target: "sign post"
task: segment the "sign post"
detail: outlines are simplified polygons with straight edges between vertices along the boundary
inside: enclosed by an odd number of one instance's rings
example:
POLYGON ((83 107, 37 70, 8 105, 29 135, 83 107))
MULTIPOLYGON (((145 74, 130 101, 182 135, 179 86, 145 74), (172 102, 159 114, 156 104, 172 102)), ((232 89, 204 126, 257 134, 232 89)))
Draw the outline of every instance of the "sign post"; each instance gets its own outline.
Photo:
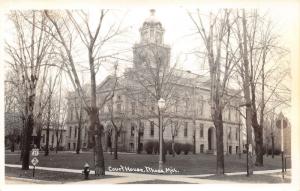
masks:
POLYGON ((284 117, 282 113, 282 111, 279 115, 279 118, 277 124, 280 124, 281 134, 281 149, 282 165, 282 177, 284 180, 284 134, 283 130, 284 126, 284 117))
POLYGON ((33 178, 35 174, 35 167, 38 163, 40 161, 36 158, 39 154, 39 149, 32 149, 32 156, 34 157, 31 161, 31 162, 33 166, 33 178))

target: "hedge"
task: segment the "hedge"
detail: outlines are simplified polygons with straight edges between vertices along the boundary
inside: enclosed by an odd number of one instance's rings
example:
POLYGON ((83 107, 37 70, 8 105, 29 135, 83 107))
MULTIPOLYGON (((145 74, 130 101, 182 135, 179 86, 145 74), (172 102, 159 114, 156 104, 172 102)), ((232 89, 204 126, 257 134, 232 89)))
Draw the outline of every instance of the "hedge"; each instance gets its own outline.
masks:
MULTIPOLYGON (((187 155, 191 150, 192 152, 193 145, 188 143, 183 144, 181 143, 175 143, 174 148, 175 153, 178 155, 180 155, 182 152, 187 155)), ((159 152, 159 143, 156 139, 155 141, 150 141, 146 142, 144 148, 147 154, 158 154, 159 152)), ((164 147, 165 145, 165 149, 166 155, 168 152, 171 156, 173 153, 172 146, 172 142, 168 141, 166 141, 164 147)))

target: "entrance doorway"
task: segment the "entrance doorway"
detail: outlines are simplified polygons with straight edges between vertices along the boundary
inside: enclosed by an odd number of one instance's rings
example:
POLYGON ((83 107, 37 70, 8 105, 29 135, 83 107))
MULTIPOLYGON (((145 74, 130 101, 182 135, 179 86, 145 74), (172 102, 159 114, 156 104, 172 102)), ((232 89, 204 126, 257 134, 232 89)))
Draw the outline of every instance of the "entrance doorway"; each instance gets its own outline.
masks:
POLYGON ((215 148, 215 137, 214 128, 212 127, 210 127, 208 131, 208 150, 214 150, 215 148))

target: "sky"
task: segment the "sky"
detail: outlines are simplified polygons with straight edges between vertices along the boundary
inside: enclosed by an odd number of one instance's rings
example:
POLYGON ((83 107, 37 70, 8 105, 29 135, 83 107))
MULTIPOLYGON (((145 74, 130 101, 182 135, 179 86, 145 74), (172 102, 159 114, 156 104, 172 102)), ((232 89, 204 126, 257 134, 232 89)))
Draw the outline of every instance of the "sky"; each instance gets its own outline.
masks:
MULTIPOLYGON (((171 65, 179 57, 180 62, 179 67, 185 70, 189 70, 195 73, 205 73, 208 66, 203 65, 203 61, 198 59, 193 54, 186 54, 193 50, 195 46, 203 46, 203 42, 198 36, 194 34, 194 27, 187 13, 187 7, 167 7, 139 7, 114 10, 110 13, 114 16, 109 16, 106 25, 115 22, 113 21, 123 19, 122 27, 127 28, 126 35, 126 40, 118 48, 122 51, 127 52, 121 57, 130 60, 132 59, 132 48, 134 44, 139 42, 140 38, 139 29, 142 25, 145 19, 150 16, 150 9, 155 8, 156 12, 155 15, 161 22, 165 30, 164 39, 164 43, 171 47, 171 65)), ((285 47, 290 48, 293 46, 294 41, 293 37, 295 31, 294 27, 296 22, 298 22, 297 11, 298 9, 288 4, 275 4, 271 7, 262 5, 257 7, 261 13, 267 13, 268 17, 275 23, 276 30, 281 37, 281 42, 285 47)), ((83 46, 79 46, 76 51, 77 61, 83 64, 87 64, 87 58, 88 58, 83 46)), ((98 84, 105 79, 105 77, 111 73, 111 68, 104 64, 97 76, 97 82, 98 84)), ((12 37, 12 26, 5 17, 4 21, 6 23, 4 30, 4 39, 9 41, 12 37)), ((91 21, 90 24, 96 26, 99 10, 94 8, 89 8, 91 21)), ((218 6, 213 7, 209 6, 202 6, 198 8, 204 14, 208 14, 209 10, 215 10, 219 8, 218 6)), ((65 75, 66 79, 64 86, 71 92, 73 88, 65 75)), ((89 75, 86 70, 80 78, 87 82, 89 81, 89 75)), ((130 67, 131 63, 124 61, 120 61, 122 68, 130 67)), ((195 10, 195 8, 188 7, 189 10, 195 10)))

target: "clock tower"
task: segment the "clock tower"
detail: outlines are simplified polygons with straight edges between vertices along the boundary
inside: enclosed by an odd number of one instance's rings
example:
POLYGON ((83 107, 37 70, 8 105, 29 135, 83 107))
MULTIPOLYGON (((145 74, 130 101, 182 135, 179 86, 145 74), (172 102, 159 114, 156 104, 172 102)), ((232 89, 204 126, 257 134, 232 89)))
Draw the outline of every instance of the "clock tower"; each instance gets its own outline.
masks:
POLYGON ((145 19, 142 26, 139 31, 140 31, 140 42, 134 45, 133 50, 133 56, 134 68, 139 69, 144 69, 165 68, 169 68, 170 56, 170 47, 164 44, 163 41, 164 33, 165 31, 160 22, 155 15, 155 10, 151 8, 149 17, 145 19))

